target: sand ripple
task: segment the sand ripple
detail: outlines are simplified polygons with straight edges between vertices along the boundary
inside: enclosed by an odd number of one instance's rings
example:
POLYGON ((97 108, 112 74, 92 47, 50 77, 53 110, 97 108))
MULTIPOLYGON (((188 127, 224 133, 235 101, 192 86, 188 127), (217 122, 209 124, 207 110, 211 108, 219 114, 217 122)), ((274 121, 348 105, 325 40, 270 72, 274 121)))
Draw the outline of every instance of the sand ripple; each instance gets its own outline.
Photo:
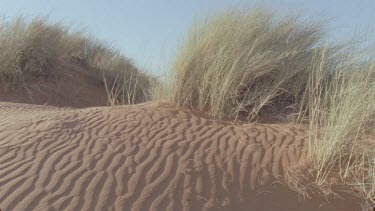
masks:
POLYGON ((304 207, 314 211, 314 206, 300 204, 296 194, 285 189, 282 183, 288 169, 303 164, 306 156, 306 133, 301 130, 286 126, 251 124, 237 124, 215 121, 190 112, 148 104, 113 108, 72 109, 9 103, 0 103, 0 207, 3 211, 12 210, 205 210, 266 210, 283 207, 287 210, 300 210, 304 207))

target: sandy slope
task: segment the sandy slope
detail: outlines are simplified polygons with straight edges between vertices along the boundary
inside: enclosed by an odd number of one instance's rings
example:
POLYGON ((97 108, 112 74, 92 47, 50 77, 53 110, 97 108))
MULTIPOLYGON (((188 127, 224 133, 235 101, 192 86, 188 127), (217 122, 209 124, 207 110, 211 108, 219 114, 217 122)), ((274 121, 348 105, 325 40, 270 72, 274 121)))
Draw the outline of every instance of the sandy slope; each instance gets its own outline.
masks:
POLYGON ((298 165, 303 165, 306 152, 306 133, 285 125, 236 124, 214 121, 194 113, 150 104, 111 108, 72 109, 9 103, 0 103, 0 207, 3 211, 12 210, 72 210, 319 210, 357 210, 353 201, 342 200, 319 206, 327 201, 317 200, 303 200, 295 193, 282 184, 284 175, 288 169, 298 165))
POLYGON ((49 70, 48 77, 30 76, 25 84, 18 87, 7 87, 0 82, 0 101, 6 102, 23 103, 36 104, 41 105, 45 104, 63 107, 74 107, 78 108, 98 106, 107 106, 107 95, 104 84, 100 80, 95 78, 92 69, 77 62, 62 60, 59 64, 49 70))

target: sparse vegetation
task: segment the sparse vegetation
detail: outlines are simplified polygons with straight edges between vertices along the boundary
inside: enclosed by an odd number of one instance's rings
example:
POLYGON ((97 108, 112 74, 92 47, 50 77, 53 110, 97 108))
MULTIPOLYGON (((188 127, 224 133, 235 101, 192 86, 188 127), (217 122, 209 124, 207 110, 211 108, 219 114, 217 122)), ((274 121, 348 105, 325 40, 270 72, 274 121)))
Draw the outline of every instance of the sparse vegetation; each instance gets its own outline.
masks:
POLYGON ((231 10, 208 19, 192 28, 185 43, 181 48, 171 69, 171 78, 164 82, 146 74, 140 70, 128 59, 110 45, 79 31, 73 31, 59 23, 51 24, 44 18, 36 18, 29 21, 19 18, 11 21, 1 20, 0 25, 0 81, 3 85, 15 87, 24 87, 32 77, 48 77, 51 69, 58 65, 61 59, 73 59, 90 69, 93 80, 102 83, 107 92, 109 105, 130 104, 143 102, 151 99, 168 100, 177 106, 203 110, 211 114, 214 118, 247 121, 255 121, 263 118, 287 121, 308 126, 309 136, 308 171, 298 173, 298 169, 291 172, 291 186, 303 194, 308 194, 310 189, 327 196, 344 190, 364 200, 363 206, 367 208, 375 205, 375 65, 373 49, 364 56, 351 43, 339 45, 326 43, 324 39, 324 26, 318 23, 302 20, 297 16, 286 17, 280 20, 276 19, 274 12, 260 9, 250 12, 246 10, 231 10))
MULTIPOLYGON (((297 17, 287 17, 281 20, 276 19, 274 13, 264 10, 244 11, 232 10, 208 19, 203 24, 197 24, 191 29, 186 42, 181 48, 172 68, 173 79, 169 94, 171 101, 178 106, 196 108, 206 111, 218 119, 226 119, 251 121, 266 116, 309 125, 309 169, 302 174, 310 177, 308 184, 302 180, 294 181, 294 186, 302 193, 307 194, 306 190, 314 188, 325 195, 333 195, 338 189, 347 191, 365 200, 364 206, 375 205, 375 149, 367 146, 363 140, 365 132, 374 134, 375 130, 374 120, 375 114, 375 63, 370 52, 364 56, 349 43, 341 45, 324 43, 324 27, 320 24, 303 21, 297 17)), ((370 140, 370 146, 374 146, 374 140, 370 140)))
POLYGON ((1 82, 4 86, 21 87, 26 87, 32 76, 37 77, 47 77, 51 75, 50 71, 56 68, 59 60, 63 58, 68 59, 73 58, 90 69, 93 80, 104 83, 104 77, 108 86, 115 87, 121 87, 122 91, 118 91, 118 97, 115 101, 120 103, 120 98, 130 100, 121 101, 121 103, 140 103, 150 98, 150 84, 149 77, 135 66, 129 59, 125 57, 110 45, 94 38, 81 31, 76 31, 72 30, 60 23, 50 24, 47 18, 37 18, 27 21, 24 18, 20 17, 9 21, 3 19, 0 24, 0 48, 2 49, 0 53, 0 76, 1 82), (131 97, 127 95, 131 93, 131 97))

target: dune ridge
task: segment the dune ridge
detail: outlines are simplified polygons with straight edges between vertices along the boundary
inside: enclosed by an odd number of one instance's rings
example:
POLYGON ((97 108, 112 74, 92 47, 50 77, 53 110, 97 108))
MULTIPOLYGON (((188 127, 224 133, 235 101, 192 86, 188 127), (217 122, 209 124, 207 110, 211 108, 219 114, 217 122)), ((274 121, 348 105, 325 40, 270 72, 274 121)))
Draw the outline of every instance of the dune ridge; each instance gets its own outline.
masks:
POLYGON ((354 201, 342 201, 321 207, 322 200, 303 200, 285 185, 285 175, 289 169, 305 164, 307 151, 307 132, 288 125, 242 124, 213 120, 190 111, 149 103, 129 106, 88 108, 84 109, 62 108, 47 106, 10 103, 0 103, 0 209, 5 210, 270 210, 274 209, 295 210, 325 210, 356 210, 354 201))

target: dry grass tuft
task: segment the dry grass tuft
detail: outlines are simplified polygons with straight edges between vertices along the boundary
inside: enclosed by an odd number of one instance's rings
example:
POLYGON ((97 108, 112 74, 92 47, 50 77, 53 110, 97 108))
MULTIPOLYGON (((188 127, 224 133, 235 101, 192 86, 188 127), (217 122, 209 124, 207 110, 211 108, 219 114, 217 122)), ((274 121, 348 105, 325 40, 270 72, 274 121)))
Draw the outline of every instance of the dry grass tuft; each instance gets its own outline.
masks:
POLYGON ((287 115, 296 111, 305 106, 303 101, 309 74, 306 64, 310 62, 313 55, 313 47, 320 41, 323 31, 321 25, 302 21, 295 17, 289 17, 279 21, 275 19, 273 13, 265 10, 256 10, 252 12, 234 10, 214 17, 201 24, 195 25, 191 30, 186 43, 182 48, 173 66, 174 79, 172 101, 179 106, 195 107, 209 112, 216 118, 224 118, 253 120, 261 114, 282 114, 287 115))
POLYGON ((21 84, 25 83, 25 80, 32 75, 41 76, 47 75, 48 70, 64 52, 64 41, 67 31, 58 24, 48 24, 45 18, 35 18, 29 24, 21 17, 20 17, 10 21, 1 20, 0 25, 0 78, 2 83, 21 84))
POLYGON ((325 192, 330 193, 330 183, 334 177, 337 183, 345 186, 345 189, 353 191, 363 199, 369 207, 375 205, 375 136, 369 141, 364 138, 365 134, 368 133, 375 135, 375 127, 374 123, 375 113, 375 64, 372 59, 365 61, 361 58, 357 58, 353 56, 346 56, 349 54, 346 50, 344 54, 346 59, 339 64, 333 67, 323 62, 330 56, 323 49, 313 61, 311 65, 312 70, 309 87, 309 110, 310 142, 309 154, 311 163, 315 172, 315 185, 325 192))
POLYGON ((350 43, 339 45, 323 45, 323 25, 302 21, 297 17, 289 17, 277 20, 272 12, 265 10, 244 11, 232 10, 208 19, 204 23, 195 25, 191 30, 185 44, 181 49, 172 68, 173 80, 168 92, 172 102, 181 107, 192 107, 207 111, 218 119, 227 118, 235 120, 255 120, 267 115, 309 125, 309 164, 306 171, 299 175, 291 173, 291 182, 298 191, 305 194, 312 193, 308 190, 332 196, 344 190, 364 200, 363 207, 374 207, 375 191, 375 136, 365 143, 363 137, 365 133, 375 133, 375 63, 371 51, 365 54, 350 43))
POLYGON ((53 74, 51 70, 57 67, 59 58, 72 58, 84 65, 91 71, 91 76, 94 82, 105 83, 109 86, 116 87, 117 91, 118 99, 109 99, 110 104, 116 103, 136 103, 143 102, 149 99, 151 94, 151 78, 136 67, 131 61, 110 45, 94 38, 81 31, 72 30, 61 23, 57 23, 53 24, 49 23, 47 18, 35 18, 28 21, 21 17, 8 21, 3 19, 0 23, 0 57, 0 82, 5 86, 10 87, 27 87, 28 81, 34 77, 47 77, 53 74))

